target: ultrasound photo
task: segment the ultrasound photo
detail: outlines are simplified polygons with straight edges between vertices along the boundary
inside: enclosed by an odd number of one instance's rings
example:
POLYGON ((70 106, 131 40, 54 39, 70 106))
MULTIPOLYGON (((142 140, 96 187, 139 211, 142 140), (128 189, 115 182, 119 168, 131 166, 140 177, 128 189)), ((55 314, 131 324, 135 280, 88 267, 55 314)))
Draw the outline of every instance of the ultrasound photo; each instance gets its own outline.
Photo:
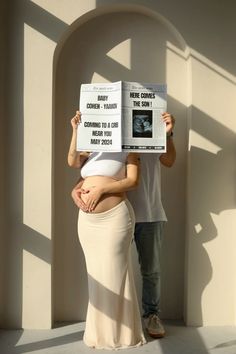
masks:
POLYGON ((150 110, 133 110, 133 137, 150 138, 152 138, 153 134, 152 133, 152 111, 150 110))

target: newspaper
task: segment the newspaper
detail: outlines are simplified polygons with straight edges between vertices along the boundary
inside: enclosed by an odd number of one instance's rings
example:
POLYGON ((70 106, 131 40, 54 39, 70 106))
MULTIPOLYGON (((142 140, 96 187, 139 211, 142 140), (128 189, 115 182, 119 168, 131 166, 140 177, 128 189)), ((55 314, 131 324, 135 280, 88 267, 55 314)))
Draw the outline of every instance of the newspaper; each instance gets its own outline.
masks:
POLYGON ((78 128, 77 147, 77 151, 98 151, 115 152, 120 151, 153 152, 166 152, 166 130, 165 124, 162 119, 162 114, 166 109, 167 86, 164 84, 147 84, 132 82, 119 81, 114 83, 82 84, 80 94, 80 110, 82 114, 81 123, 78 128))

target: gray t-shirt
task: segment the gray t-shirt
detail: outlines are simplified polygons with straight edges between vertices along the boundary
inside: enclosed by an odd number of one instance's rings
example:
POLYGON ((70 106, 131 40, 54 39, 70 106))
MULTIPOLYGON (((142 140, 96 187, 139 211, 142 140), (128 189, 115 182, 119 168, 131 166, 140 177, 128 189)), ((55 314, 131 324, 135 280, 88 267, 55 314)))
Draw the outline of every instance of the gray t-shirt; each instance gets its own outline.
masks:
POLYGON ((140 154, 141 158, 141 168, 140 179, 138 188, 127 193, 128 198, 132 205, 135 213, 136 222, 148 222, 163 221, 167 221, 166 215, 162 204, 161 195, 161 182, 160 159, 160 154, 156 153, 144 153, 140 154))

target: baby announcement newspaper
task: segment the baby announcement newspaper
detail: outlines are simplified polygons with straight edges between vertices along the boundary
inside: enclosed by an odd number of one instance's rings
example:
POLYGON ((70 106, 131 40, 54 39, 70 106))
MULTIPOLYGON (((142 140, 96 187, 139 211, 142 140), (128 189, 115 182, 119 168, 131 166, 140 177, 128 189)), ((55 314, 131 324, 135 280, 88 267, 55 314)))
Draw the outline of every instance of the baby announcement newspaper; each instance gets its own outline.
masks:
POLYGON ((147 84, 132 82, 120 82, 108 83, 81 84, 80 99, 81 122, 78 127, 77 134, 77 151, 95 151, 116 152, 120 151, 141 152, 166 152, 166 126, 162 119, 162 113, 166 111, 167 101, 167 86, 164 84, 147 84))

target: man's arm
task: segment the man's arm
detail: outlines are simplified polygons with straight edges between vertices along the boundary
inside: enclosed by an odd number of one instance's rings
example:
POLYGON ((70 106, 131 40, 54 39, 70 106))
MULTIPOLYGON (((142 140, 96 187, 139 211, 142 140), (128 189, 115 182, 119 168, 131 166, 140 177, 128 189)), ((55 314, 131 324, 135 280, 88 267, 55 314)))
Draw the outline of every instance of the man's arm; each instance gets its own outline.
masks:
POLYGON ((172 136, 168 137, 167 138, 167 152, 160 155, 160 161, 164 166, 168 167, 172 167, 176 159, 176 151, 174 143, 172 136))
POLYGON ((173 139, 173 130, 175 123, 175 118, 170 114, 166 112, 164 113, 163 114, 163 120, 166 124, 167 144, 167 149, 166 153, 161 154, 160 158, 160 162, 165 166, 167 167, 171 167, 174 163, 176 159, 176 151, 173 139))

